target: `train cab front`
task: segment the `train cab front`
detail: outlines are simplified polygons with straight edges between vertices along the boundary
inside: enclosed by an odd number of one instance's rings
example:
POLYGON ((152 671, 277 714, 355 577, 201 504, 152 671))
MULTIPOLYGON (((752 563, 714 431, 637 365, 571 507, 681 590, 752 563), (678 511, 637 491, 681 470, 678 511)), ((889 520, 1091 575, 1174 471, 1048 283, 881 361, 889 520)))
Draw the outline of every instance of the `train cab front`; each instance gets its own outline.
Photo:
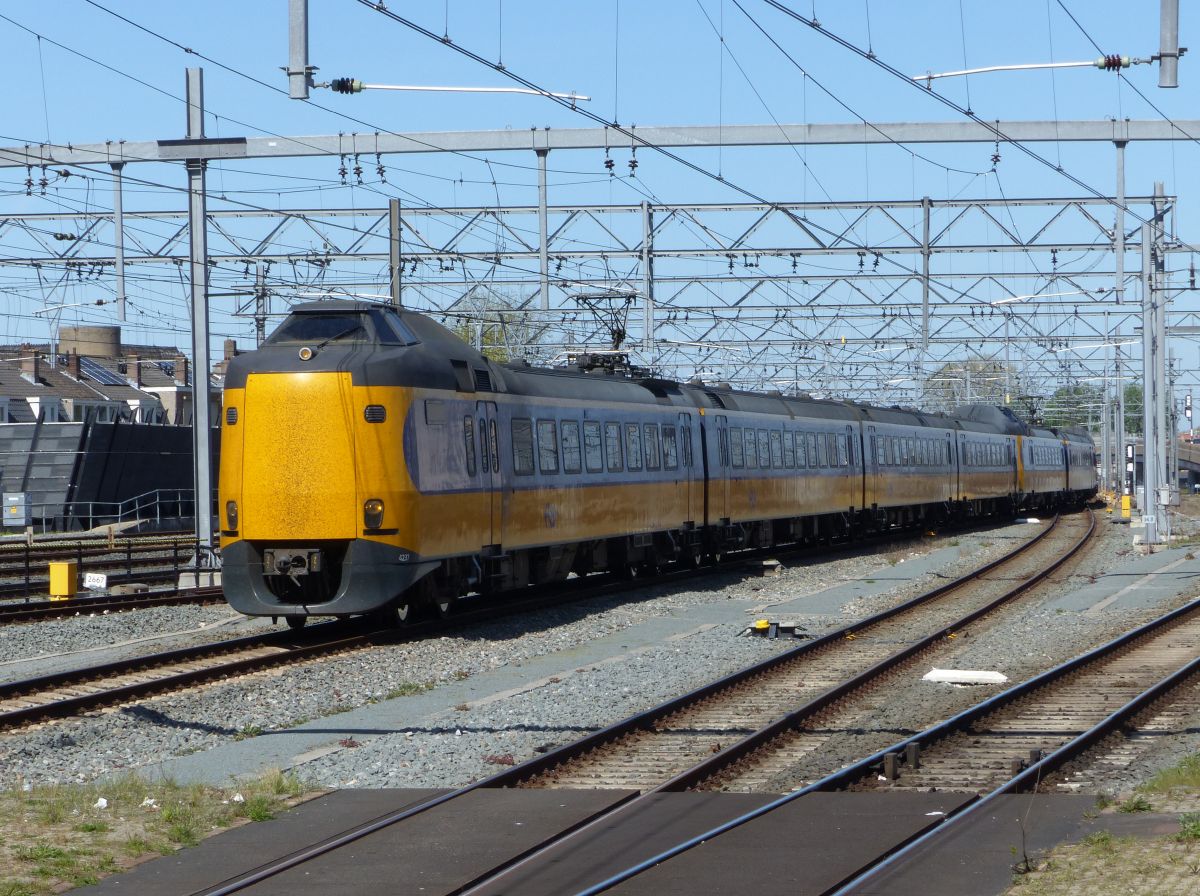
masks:
POLYGON ((312 615, 345 616, 372 612, 390 605, 427 570, 406 540, 406 505, 412 489, 404 466, 403 429, 408 393, 387 373, 403 366, 404 354, 420 342, 398 314, 383 307, 361 302, 324 302, 298 306, 259 350, 231 359, 226 379, 219 490, 223 579, 226 599, 233 608, 248 615, 296 618, 312 615))

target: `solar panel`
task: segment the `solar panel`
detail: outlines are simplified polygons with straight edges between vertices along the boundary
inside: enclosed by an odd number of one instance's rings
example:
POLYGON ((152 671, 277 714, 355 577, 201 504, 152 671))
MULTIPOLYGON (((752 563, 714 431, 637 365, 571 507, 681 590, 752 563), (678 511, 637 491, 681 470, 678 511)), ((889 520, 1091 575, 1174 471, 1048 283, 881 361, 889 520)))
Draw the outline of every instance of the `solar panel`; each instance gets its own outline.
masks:
POLYGON ((101 384, 113 386, 125 386, 129 383, 124 377, 106 368, 91 358, 79 357, 81 373, 101 384))

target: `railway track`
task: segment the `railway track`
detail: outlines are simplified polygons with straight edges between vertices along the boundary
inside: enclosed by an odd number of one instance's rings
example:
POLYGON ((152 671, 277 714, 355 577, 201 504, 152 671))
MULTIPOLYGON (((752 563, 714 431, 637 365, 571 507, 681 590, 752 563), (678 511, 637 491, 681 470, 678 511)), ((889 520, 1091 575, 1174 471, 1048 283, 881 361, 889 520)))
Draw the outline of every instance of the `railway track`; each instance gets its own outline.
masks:
POLYGON ((759 789, 808 754, 818 752, 833 727, 803 725, 834 709, 849 714, 888 678, 982 617, 1029 590, 1082 548, 1094 532, 1095 518, 1088 514, 1053 523, 1035 539, 980 572, 964 577, 868 619, 853 624, 766 661, 546 757, 535 772, 528 768, 519 786, 635 789, 646 792, 687 789, 720 774, 724 789, 759 789), (732 784, 725 769, 736 766, 732 784))
POLYGON ((196 552, 196 539, 155 535, 124 538, 90 537, 69 541, 0 543, 0 608, 4 605, 3 598, 28 598, 49 593, 49 563, 62 561, 74 561, 80 578, 87 572, 104 573, 112 583, 176 581, 182 569, 189 565, 196 552))
MULTIPOLYGON (((344 638, 339 635, 324 643, 324 634, 306 638, 280 632, 143 656, 0 686, 0 729, 64 718, 108 706, 118 705, 231 677, 344 652, 433 636, 458 626, 482 622, 560 604, 566 600, 583 601, 590 598, 712 575, 716 571, 733 569, 767 555, 783 557, 801 555, 813 549, 806 546, 747 551, 722 567, 681 568, 637 581, 579 579, 557 585, 529 588, 522 598, 480 603, 475 610, 463 604, 450 619, 436 619, 408 624, 400 628, 362 632, 362 619, 349 627, 358 633, 344 638)), ((134 595, 105 602, 89 598, 76 601, 0 604, 0 622, 72 615, 82 608, 114 610, 195 601, 195 595, 134 595)), ((345 630, 328 623, 308 628, 308 633, 345 630)), ((219 599, 218 589, 207 589, 201 599, 219 599)), ((861 547, 847 543, 840 548, 861 547)))
MULTIPOLYGON (((530 589, 521 598, 481 604, 475 609, 463 605, 451 618, 412 622, 399 628, 373 629, 366 618, 312 625, 300 632, 280 631, 152 654, 0 685, 0 730, 70 717, 102 708, 119 705, 232 677, 336 654, 434 636, 458 627, 563 604, 565 600, 581 601, 632 589, 631 583, 609 579, 599 581, 580 579, 551 588, 547 586, 530 589)), ((83 607, 99 607, 103 605, 88 598, 77 602, 0 605, 0 622, 26 614, 74 613, 83 607)), ((714 574, 713 567, 682 569, 638 580, 638 588, 714 574)), ((148 606, 154 596, 130 596, 129 606, 148 606)), ((220 599, 219 589, 209 589, 205 597, 220 599)), ((159 601, 174 600, 164 594, 159 601)))
POLYGON ((220 588, 198 588, 167 593, 157 592, 144 592, 125 595, 81 596, 66 601, 36 600, 0 602, 0 626, 13 623, 32 622, 83 615, 91 615, 121 612, 152 607, 190 605, 223 602, 223 595, 220 588))
MULTIPOLYGON (((964 596, 979 579, 978 572, 730 677, 701 690, 475 784, 388 815, 209 890, 203 896, 226 896, 389 826, 434 809, 468 793, 487 788, 545 786, 619 787, 641 791, 632 801, 620 802, 614 813, 627 812, 654 793, 687 787, 709 778, 777 733, 780 706, 795 707, 799 687, 791 665, 815 661, 803 675, 814 672, 825 700, 830 704, 853 688, 835 678, 845 662, 858 665, 865 676, 878 675, 916 655, 1045 578, 1085 544, 1094 530, 1094 520, 1089 513, 1087 525, 1070 523, 1048 527, 1038 537, 985 568, 996 588, 979 586, 973 597, 964 596), (897 651, 898 633, 888 626, 916 611, 936 617, 920 639, 907 638, 897 651), (764 691, 763 683, 777 666, 791 679, 791 685, 771 686, 772 699, 758 698, 736 712, 728 712, 749 694, 764 691), (1052 563, 1044 559, 1025 571, 1013 567, 1028 564, 1027 554, 1037 544, 1056 556, 1052 563), (726 707, 714 734, 712 708, 719 694, 726 707), (834 653, 842 656, 835 666, 826 665, 834 653), (947 599, 941 610, 933 609, 939 598, 947 599), (679 729, 685 716, 690 717, 686 732, 679 729), (636 744, 638 760, 629 761, 636 744), (738 744, 746 733, 748 746, 738 744)), ((486 887, 508 871, 532 861, 562 841, 555 840, 471 886, 465 893, 486 887)), ((589 828, 610 816, 606 813, 584 825, 589 828)), ((564 841, 582 829, 577 828, 562 835, 564 841)))
POLYGON ((229 677, 363 647, 371 642, 369 634, 347 634, 348 626, 329 622, 301 635, 281 631, 173 650, 0 685, 0 729, 79 714, 229 677))

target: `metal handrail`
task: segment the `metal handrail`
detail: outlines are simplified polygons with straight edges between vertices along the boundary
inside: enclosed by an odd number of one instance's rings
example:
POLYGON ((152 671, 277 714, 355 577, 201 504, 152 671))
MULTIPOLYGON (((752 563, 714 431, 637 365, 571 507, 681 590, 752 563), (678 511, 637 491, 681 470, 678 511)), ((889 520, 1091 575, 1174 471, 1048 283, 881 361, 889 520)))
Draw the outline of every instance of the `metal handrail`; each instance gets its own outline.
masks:
MULTIPOLYGON (((29 516, 33 522, 32 529, 43 534, 79 528, 89 529, 137 520, 161 525, 165 521, 191 519, 195 517, 194 490, 190 488, 156 489, 121 501, 57 502, 31 503, 29 516)), ((217 519, 217 492, 214 488, 212 500, 213 520, 217 519)), ((15 527, 1 534, 20 534, 21 530, 15 527)))

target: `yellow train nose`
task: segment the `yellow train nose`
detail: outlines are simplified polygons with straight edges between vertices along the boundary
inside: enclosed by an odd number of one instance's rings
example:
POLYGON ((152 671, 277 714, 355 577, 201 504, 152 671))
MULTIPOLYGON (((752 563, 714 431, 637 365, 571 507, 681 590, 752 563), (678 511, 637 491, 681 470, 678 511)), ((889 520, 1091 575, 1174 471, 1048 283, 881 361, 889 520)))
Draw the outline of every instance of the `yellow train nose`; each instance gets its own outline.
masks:
POLYGON ((349 372, 316 372, 300 374, 252 374, 247 377, 244 416, 244 453, 242 537, 253 540, 319 539, 353 539, 357 534, 360 510, 356 494, 353 434, 352 383, 349 372))

